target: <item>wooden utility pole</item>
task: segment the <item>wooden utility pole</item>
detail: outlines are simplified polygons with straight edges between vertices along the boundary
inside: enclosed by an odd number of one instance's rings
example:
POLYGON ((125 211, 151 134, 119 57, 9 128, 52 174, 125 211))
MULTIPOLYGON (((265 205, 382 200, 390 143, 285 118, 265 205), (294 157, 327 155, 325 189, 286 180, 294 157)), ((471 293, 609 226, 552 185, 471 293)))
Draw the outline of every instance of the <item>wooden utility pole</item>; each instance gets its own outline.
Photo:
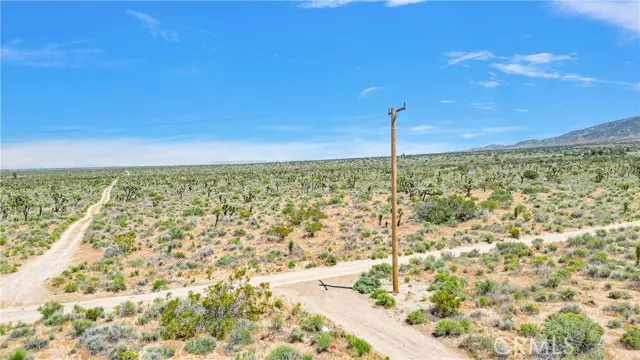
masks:
POLYGON ((406 103, 404 103, 402 108, 397 109, 395 108, 390 108, 388 114, 391 119, 391 164, 392 170, 391 175, 392 187, 391 185, 392 197, 392 253, 393 275, 393 291, 394 295, 397 295, 399 291, 398 266, 398 250, 397 227, 397 178, 396 155, 396 116, 397 112, 404 111, 406 108, 406 103))

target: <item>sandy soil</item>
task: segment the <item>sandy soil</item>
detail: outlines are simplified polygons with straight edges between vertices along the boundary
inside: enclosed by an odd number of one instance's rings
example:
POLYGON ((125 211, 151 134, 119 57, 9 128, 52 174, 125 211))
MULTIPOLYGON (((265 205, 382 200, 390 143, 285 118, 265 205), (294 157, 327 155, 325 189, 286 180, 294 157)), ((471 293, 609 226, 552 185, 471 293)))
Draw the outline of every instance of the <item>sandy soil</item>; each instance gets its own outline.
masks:
POLYGON ((110 193, 117 180, 104 190, 101 199, 95 204, 89 207, 84 217, 68 227, 50 249, 42 255, 20 267, 18 272, 0 278, 0 307, 42 303, 49 297, 45 284, 49 279, 58 275, 68 267, 81 242, 85 232, 94 217, 99 211, 102 205, 108 202, 110 198, 110 193))
MULTIPOLYGON (((254 277, 251 282, 255 284, 268 281, 275 293, 302 302, 309 311, 321 313, 343 327, 347 331, 367 339, 377 351, 394 359, 436 359, 459 358, 457 354, 435 340, 425 337, 415 330, 405 325, 382 309, 372 308, 371 304, 354 291, 348 289, 360 273, 369 270, 372 265, 391 261, 387 259, 363 260, 341 263, 329 268, 314 268, 305 270, 254 277), (319 283, 323 279, 330 279, 322 282, 331 285, 342 286, 346 288, 325 288, 319 283)), ((207 284, 151 293, 119 296, 64 303, 66 311, 71 311, 76 304, 87 308, 101 306, 110 311, 125 300, 149 302, 158 297, 165 297, 169 291, 175 297, 184 297, 190 292, 204 292, 208 286, 207 284)), ((570 237, 592 232, 598 229, 607 229, 632 226, 640 226, 640 222, 630 222, 590 228, 562 233, 523 237, 520 241, 530 245, 535 238, 543 238, 546 243, 561 242, 565 241, 570 237)), ((38 305, 0 309, 0 322, 4 323, 14 321, 34 322, 41 317, 37 310, 38 305)), ((478 243, 449 250, 445 250, 456 255, 476 249, 482 252, 490 251, 496 244, 478 243)), ((400 264, 407 263, 416 255, 399 257, 400 264)), ((434 255, 439 256, 441 251, 434 251, 420 256, 434 255)), ((22 295, 28 292, 19 289, 22 295)), ((34 286, 23 286, 27 289, 34 286)), ((19 287, 17 283, 13 285, 19 287)))
POLYGON ((409 326, 398 321, 391 316, 388 311, 371 305, 367 298, 351 289, 352 284, 357 280, 358 275, 348 276, 310 282, 300 283, 274 289, 274 293, 290 300, 302 302, 307 310, 327 316, 335 323, 371 343, 374 349, 383 355, 388 356, 392 359, 416 360, 421 359, 456 359, 463 358, 436 340, 424 336, 409 326))

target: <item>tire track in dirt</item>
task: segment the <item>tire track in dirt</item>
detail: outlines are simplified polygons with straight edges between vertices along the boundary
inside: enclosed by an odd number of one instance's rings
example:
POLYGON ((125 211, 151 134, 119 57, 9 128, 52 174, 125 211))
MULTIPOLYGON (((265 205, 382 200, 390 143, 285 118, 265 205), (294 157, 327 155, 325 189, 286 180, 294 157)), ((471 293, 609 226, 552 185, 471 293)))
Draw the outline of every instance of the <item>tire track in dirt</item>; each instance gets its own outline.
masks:
POLYGON ((116 183, 117 179, 103 191, 101 199, 95 204, 88 208, 84 217, 72 224, 63 232, 58 240, 44 254, 21 266, 17 272, 0 278, 0 307, 10 306, 36 304, 46 301, 49 294, 45 285, 46 281, 66 270, 79 247, 85 232, 95 215, 99 213, 101 206, 109 201, 111 190, 116 183))

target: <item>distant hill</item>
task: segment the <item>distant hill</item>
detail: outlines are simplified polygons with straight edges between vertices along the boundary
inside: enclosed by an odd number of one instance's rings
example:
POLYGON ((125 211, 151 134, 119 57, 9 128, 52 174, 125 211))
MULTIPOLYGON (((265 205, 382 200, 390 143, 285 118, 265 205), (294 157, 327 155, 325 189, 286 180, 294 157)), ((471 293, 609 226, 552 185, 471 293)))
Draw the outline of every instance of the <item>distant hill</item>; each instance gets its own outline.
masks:
POLYGON ((490 150, 531 148, 542 147, 561 146, 587 144, 593 144, 634 140, 640 140, 640 115, 627 118, 608 122, 587 128, 573 131, 567 133, 559 136, 545 139, 535 139, 522 141, 512 145, 490 145, 475 150, 490 150))

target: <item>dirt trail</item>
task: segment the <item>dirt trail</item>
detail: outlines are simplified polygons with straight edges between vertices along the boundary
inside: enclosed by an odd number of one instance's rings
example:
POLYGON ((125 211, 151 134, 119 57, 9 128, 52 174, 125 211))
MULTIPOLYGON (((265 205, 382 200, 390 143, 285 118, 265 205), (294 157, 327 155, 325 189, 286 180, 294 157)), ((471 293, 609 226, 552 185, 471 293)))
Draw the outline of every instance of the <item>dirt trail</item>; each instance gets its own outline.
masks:
MULTIPOLYGON (((330 288, 326 290, 320 284, 318 280, 329 279, 326 284, 349 287, 361 272, 367 271, 374 264, 390 262, 390 258, 374 260, 363 260, 341 263, 329 268, 317 268, 255 277, 250 281, 255 284, 269 282, 274 292, 302 302, 309 310, 323 314, 340 325, 347 331, 362 337, 369 341, 376 350, 387 355, 392 359, 439 359, 460 358, 457 354, 435 340, 424 337, 409 327, 396 321, 382 310, 374 308, 354 291, 348 289, 330 288)), ((71 311, 76 304, 86 308, 98 306, 103 306, 107 312, 126 300, 148 303, 159 297, 165 297, 168 291, 161 292, 118 296, 74 302, 64 304, 66 311, 71 311)), ((546 242, 562 242, 573 236, 594 232, 596 230, 635 226, 640 226, 640 221, 588 228, 562 233, 523 237, 519 241, 530 245, 535 238, 542 238, 546 242)), ((37 310, 38 304, 29 306, 0 309, 0 323, 15 321, 33 322, 41 317, 37 310)), ((444 250, 456 255, 476 249, 484 253, 493 248, 495 244, 480 243, 444 250)), ((190 292, 204 292, 209 285, 205 284, 190 287, 171 289, 171 294, 175 297, 184 297, 190 292)), ((400 264, 407 263, 412 258, 417 256, 424 257, 428 255, 441 256, 440 250, 423 254, 399 257, 400 264)))
POLYGON ((460 359, 461 357, 445 345, 432 338, 423 335, 411 327, 399 322, 391 316, 389 312, 381 308, 373 307, 369 301, 350 287, 357 280, 358 274, 336 278, 326 279, 321 282, 327 286, 326 290, 320 281, 307 282, 275 288, 273 293, 295 301, 302 302, 307 310, 313 313, 319 313, 328 317, 335 323, 371 343, 375 350, 391 359, 413 360, 434 359, 460 359))
POLYGON ((99 201, 88 208, 84 217, 69 226, 61 235, 59 240, 48 250, 44 254, 21 266, 18 272, 0 278, 0 307, 30 304, 37 304, 47 300, 48 293, 44 283, 49 279, 58 275, 68 267, 71 262, 73 256, 78 249, 85 232, 94 217, 99 211, 102 205, 109 201, 111 189, 116 184, 117 178, 112 184, 105 188, 99 201))

